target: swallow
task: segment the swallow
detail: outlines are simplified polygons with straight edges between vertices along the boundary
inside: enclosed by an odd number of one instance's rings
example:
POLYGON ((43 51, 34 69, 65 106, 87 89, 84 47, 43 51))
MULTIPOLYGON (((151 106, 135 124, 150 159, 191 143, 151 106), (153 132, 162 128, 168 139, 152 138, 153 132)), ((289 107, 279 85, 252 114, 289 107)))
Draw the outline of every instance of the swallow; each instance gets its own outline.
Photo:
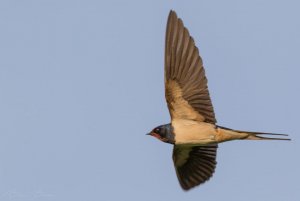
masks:
POLYGON ((231 129, 217 125, 214 111, 207 84, 207 80, 201 57, 193 39, 190 35, 189 32, 175 12, 171 10, 168 17, 165 42, 165 63, 164 67, 165 75, 165 96, 171 119, 171 123, 159 126, 155 128, 148 134, 166 143, 173 144, 173 160, 177 176, 182 189, 188 190, 205 182, 211 178, 215 170, 217 164, 216 159, 218 144, 224 142, 234 140, 291 140, 280 136, 289 136, 285 134, 281 134, 257 132, 253 132, 231 129))

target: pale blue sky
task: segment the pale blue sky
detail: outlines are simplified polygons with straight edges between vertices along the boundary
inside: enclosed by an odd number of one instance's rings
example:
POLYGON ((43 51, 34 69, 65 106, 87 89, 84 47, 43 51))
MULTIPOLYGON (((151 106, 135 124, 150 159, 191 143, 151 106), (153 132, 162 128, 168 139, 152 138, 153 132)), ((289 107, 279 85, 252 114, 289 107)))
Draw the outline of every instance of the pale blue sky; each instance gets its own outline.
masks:
POLYGON ((0 0, 0 197, 0 201, 111 201, 128 200, 141 201, 192 200, 215 201, 221 200, 256 201, 298 201, 300 197, 299 123, 300 81, 300 3, 296 0, 276 1, 272 0, 180 1, 153 1, 29 0, 0 0), (188 192, 182 191, 178 183, 171 158, 172 146, 144 135, 154 127, 169 122, 169 116, 164 97, 163 69, 165 28, 169 9, 174 9, 183 20, 195 40, 204 61, 211 95, 219 125, 238 129, 284 133, 291 133, 292 142, 250 141, 229 142, 219 145, 216 173, 209 182, 188 192))

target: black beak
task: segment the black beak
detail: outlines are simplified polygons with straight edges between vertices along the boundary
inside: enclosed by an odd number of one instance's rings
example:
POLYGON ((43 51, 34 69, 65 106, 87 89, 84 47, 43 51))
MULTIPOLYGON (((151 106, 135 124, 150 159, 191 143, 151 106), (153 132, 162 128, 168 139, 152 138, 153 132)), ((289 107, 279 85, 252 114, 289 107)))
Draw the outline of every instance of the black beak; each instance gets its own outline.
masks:
POLYGON ((151 133, 147 133, 146 135, 153 135, 151 133))

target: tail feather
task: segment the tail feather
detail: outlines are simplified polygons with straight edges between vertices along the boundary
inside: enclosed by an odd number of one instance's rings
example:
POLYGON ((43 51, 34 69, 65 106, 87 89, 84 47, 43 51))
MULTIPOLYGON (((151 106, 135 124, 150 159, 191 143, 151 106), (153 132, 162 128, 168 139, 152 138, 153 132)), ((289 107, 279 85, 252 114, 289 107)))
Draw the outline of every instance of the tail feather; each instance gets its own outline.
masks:
MULTIPOLYGON (((255 140, 292 140, 288 138, 281 138, 277 137, 279 138, 269 137, 264 137, 259 135, 278 135, 276 134, 258 134, 250 133, 251 132, 247 133, 250 135, 246 138, 244 139, 255 140)), ((289 135, 285 135, 283 136, 287 136, 289 135)))
POLYGON ((270 136, 288 136, 288 134, 282 134, 272 133, 260 132, 256 132, 246 131, 230 129, 225 127, 223 127, 217 126, 223 129, 229 130, 240 133, 245 133, 249 135, 245 138, 243 139, 254 140, 292 140, 289 138, 273 137, 265 137, 261 135, 270 136))

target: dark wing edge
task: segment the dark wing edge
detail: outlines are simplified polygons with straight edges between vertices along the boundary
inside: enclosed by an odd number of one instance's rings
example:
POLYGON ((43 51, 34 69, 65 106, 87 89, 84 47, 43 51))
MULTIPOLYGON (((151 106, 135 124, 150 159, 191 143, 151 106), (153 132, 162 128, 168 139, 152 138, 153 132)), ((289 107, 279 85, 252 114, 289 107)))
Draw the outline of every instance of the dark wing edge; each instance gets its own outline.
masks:
POLYGON ((188 190, 205 182, 209 180, 212 176, 215 170, 217 162, 216 161, 216 157, 218 145, 214 144, 212 145, 200 146, 196 146, 190 147, 192 146, 175 145, 173 151, 173 160, 179 182, 181 186, 184 190, 188 190))
MULTIPOLYGON (((176 101, 176 95, 178 95, 178 89, 174 89, 174 84, 170 84, 170 82, 176 82, 179 86, 181 91, 180 93, 183 99, 197 112, 202 116, 205 122, 216 124, 216 121, 214 112, 207 85, 207 79, 205 75, 205 71, 203 67, 203 63, 193 39, 184 25, 181 19, 177 17, 176 13, 171 10, 168 18, 165 45, 165 74, 166 98, 171 116, 176 112, 174 101, 176 101)), ((182 115, 188 118, 189 118, 187 114, 182 115)))

